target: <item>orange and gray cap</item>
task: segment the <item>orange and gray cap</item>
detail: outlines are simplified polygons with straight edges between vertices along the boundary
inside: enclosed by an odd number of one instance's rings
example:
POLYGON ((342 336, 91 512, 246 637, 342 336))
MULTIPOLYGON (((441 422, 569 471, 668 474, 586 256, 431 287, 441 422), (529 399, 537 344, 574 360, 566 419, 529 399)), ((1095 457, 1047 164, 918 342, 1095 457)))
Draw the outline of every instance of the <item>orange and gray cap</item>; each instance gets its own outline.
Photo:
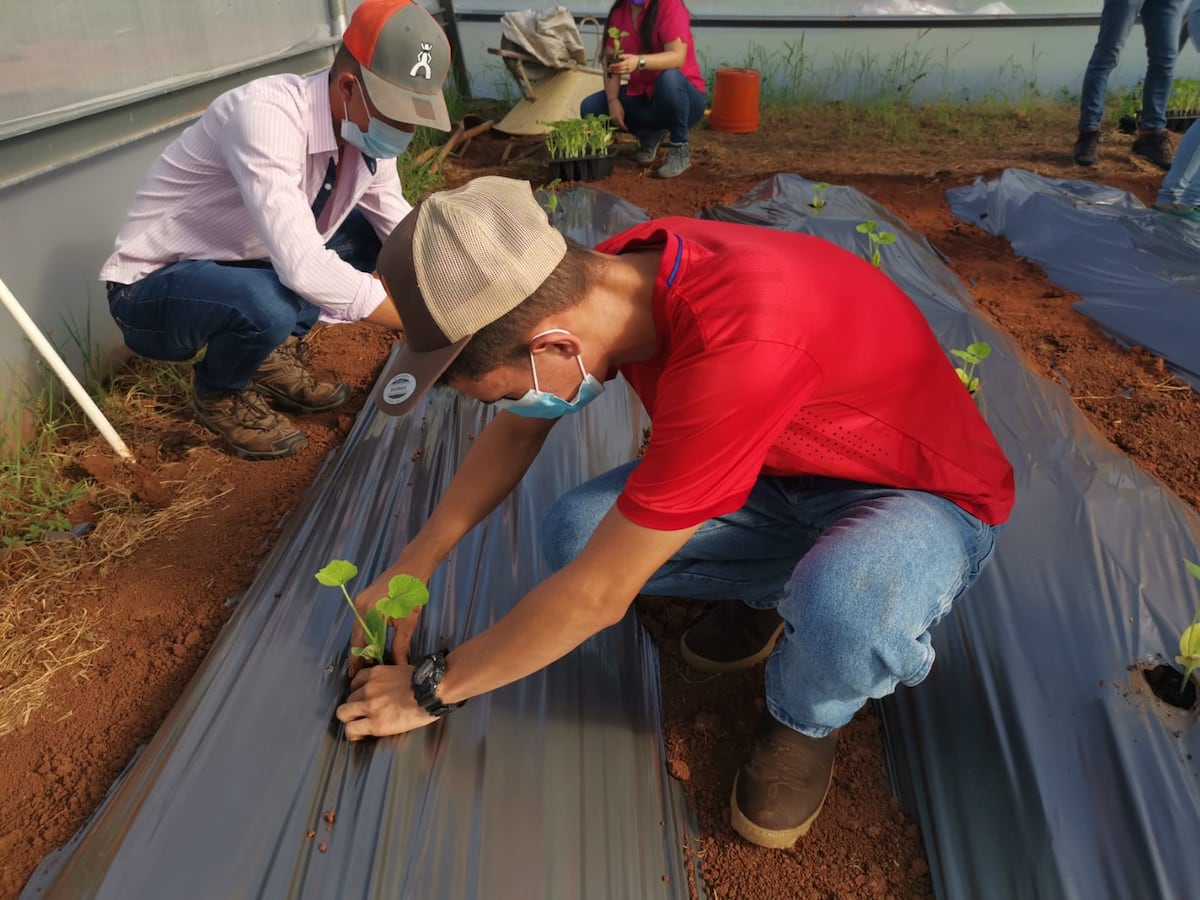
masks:
POLYGON ((378 111, 391 120, 449 131, 450 121, 442 90, 450 65, 449 43, 441 27, 420 4, 411 0, 365 0, 355 11, 342 38, 343 43, 361 67, 364 90, 378 111))
POLYGON ((565 239, 548 221, 528 182, 488 175, 474 180, 461 187, 436 193, 423 200, 397 227, 384 243, 377 261, 378 272, 397 309, 404 329, 405 343, 382 376, 375 397, 378 406, 390 415, 407 413, 447 369, 476 332, 505 315, 536 291, 567 253, 565 239))

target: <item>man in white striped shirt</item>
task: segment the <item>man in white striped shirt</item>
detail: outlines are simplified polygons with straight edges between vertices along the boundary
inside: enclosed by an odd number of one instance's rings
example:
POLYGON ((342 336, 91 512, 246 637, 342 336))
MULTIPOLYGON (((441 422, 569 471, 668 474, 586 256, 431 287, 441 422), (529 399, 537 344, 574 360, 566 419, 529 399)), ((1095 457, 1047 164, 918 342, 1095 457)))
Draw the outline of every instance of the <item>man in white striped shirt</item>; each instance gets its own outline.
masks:
POLYGON ((309 76, 281 75, 262 78, 223 94, 156 161, 140 186, 99 278, 107 283, 111 312, 132 351, 159 360, 187 360, 206 350, 194 370, 192 406, 199 421, 225 439, 236 455, 252 460, 288 456, 306 445, 304 434, 266 402, 292 412, 309 413, 336 408, 350 397, 346 384, 316 381, 307 369, 308 348, 303 339, 316 322, 367 321, 396 330, 403 326, 373 268, 382 242, 411 208, 402 196, 394 158, 406 149, 417 124, 448 130, 449 116, 441 90, 449 69, 449 45, 439 25, 413 0, 366 0, 355 11, 330 71, 309 76))

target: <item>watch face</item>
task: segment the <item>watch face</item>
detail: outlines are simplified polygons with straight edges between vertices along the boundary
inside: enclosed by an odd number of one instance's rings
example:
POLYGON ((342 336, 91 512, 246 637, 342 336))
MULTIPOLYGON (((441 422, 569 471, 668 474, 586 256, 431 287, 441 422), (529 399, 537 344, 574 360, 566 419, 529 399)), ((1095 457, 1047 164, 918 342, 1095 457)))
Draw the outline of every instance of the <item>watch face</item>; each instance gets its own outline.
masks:
POLYGON ((414 673, 414 680, 421 681, 425 681, 433 674, 434 668, 434 662, 430 659, 423 659, 418 665, 414 673))

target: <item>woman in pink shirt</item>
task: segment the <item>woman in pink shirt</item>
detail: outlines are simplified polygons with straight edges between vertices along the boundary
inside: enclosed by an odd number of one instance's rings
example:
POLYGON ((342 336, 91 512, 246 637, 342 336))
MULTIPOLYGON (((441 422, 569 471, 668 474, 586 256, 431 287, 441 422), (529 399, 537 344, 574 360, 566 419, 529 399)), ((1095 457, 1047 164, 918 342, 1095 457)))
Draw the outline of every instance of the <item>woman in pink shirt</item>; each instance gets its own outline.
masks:
POLYGON ((617 126, 638 135, 641 144, 635 159, 642 164, 652 164, 665 135, 669 149, 666 162, 654 173, 656 177, 676 177, 689 167, 688 130, 702 118, 705 106, 705 82, 698 65, 690 26, 690 15, 682 0, 615 0, 604 26, 607 35, 615 28, 620 38, 607 37, 608 64, 604 91, 589 96, 581 103, 581 116, 608 114, 617 126), (620 83, 628 75, 627 84, 620 83))

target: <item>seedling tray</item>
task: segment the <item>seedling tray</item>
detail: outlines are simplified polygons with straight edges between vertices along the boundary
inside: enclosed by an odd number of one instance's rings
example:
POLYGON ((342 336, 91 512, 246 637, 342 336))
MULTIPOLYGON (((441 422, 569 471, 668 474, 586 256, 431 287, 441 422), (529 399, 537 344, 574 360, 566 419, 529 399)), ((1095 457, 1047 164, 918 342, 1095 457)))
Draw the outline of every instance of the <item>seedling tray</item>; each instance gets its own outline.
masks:
POLYGON ((580 157, 565 159, 550 159, 550 179, 559 179, 563 182, 588 182, 603 179, 612 173, 615 163, 615 155, 610 153, 606 155, 580 157))

